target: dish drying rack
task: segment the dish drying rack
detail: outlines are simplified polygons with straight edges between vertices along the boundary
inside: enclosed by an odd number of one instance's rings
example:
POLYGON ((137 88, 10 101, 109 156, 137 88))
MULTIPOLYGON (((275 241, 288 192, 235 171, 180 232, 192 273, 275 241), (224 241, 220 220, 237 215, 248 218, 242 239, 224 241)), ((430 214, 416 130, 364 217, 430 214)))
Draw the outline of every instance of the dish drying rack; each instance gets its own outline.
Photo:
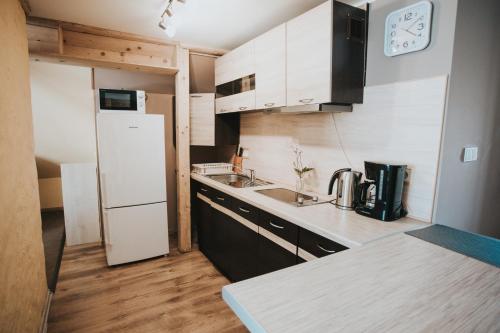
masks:
POLYGON ((202 175, 226 174, 230 174, 233 173, 233 164, 229 163, 205 163, 201 164, 192 164, 193 170, 196 173, 202 175))

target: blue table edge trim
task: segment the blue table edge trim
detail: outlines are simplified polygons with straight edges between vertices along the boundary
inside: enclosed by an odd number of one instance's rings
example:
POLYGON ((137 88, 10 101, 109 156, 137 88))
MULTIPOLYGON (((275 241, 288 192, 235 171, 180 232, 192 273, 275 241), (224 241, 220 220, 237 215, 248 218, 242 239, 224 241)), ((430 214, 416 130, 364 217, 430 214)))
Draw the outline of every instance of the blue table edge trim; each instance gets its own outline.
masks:
MULTIPOLYGON (((490 252, 485 255, 483 247, 483 252, 472 251, 459 246, 449 246, 449 239, 443 239, 443 242, 428 238, 423 237, 427 231, 432 233, 435 230, 441 230, 439 232, 446 230, 453 232, 456 234, 465 235, 474 238, 474 242, 479 240, 487 242, 488 246, 493 243, 500 246, 500 240, 493 237, 483 235, 458 229, 444 225, 438 224, 436 223, 424 228, 408 231, 404 233, 408 235, 443 248, 482 262, 496 267, 500 269, 500 257, 493 256, 493 258, 489 257, 490 252)), ((500 247, 493 248, 493 253, 500 253, 500 247)), ((491 247, 488 251, 492 251, 491 247)))
POLYGON ((238 317, 244 325, 248 328, 250 332, 255 333, 264 333, 266 332, 262 326, 257 322, 243 306, 237 302, 237 301, 233 296, 228 289, 228 285, 222 288, 222 296, 224 300, 238 317))

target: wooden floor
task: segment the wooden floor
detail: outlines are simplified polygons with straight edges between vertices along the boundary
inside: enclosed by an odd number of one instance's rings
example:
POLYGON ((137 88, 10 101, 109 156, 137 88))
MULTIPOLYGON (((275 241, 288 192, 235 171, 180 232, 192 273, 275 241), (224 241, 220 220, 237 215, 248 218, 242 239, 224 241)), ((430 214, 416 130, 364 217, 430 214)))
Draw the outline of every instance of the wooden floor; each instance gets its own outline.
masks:
POLYGON ((198 332, 248 332, 221 298, 221 287, 229 283, 198 250, 185 254, 180 254, 173 248, 169 256, 111 268, 107 266, 103 247, 97 245, 83 246, 65 248, 56 292, 51 305, 48 328, 48 333, 65 332, 198 332))

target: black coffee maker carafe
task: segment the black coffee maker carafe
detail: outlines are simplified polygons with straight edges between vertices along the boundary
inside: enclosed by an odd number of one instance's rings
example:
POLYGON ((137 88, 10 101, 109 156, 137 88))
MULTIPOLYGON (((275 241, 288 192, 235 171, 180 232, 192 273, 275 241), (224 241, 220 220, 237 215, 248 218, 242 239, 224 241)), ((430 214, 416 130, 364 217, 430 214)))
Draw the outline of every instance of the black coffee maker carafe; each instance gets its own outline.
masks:
POLYGON ((355 210, 358 214, 370 217, 384 221, 394 221, 406 215, 407 213, 403 206, 402 199, 406 169, 406 165, 397 165, 369 162, 365 162, 365 174, 366 180, 360 186, 358 192, 358 204, 355 210))

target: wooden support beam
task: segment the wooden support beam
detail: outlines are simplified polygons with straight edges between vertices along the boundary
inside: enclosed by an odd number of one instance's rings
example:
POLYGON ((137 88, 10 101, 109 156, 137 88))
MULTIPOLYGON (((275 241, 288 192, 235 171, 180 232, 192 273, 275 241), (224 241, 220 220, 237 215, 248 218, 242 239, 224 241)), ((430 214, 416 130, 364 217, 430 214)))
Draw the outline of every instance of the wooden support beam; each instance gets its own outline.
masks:
POLYGON ((105 67, 117 69, 123 69, 173 75, 177 72, 176 58, 177 54, 177 45, 161 42, 157 40, 126 33, 54 20, 30 17, 27 26, 30 55, 35 59, 96 67, 105 67))
POLYGON ((93 35, 110 37, 120 39, 150 43, 161 45, 176 46, 179 44, 170 42, 163 39, 150 37, 108 29, 91 26, 75 23, 31 16, 27 18, 27 24, 33 25, 56 28, 60 25, 64 31, 71 31, 85 33, 93 35))
POLYGON ((189 50, 179 46, 177 49, 177 62, 179 71, 176 76, 176 147, 177 167, 178 219, 178 247, 181 252, 187 252, 191 250, 191 220, 190 169, 190 126, 189 103, 189 50))
POLYGON ((229 51, 222 49, 212 49, 200 47, 192 45, 187 45, 183 44, 182 46, 185 48, 189 49, 190 53, 193 54, 205 55, 210 56, 219 57, 223 55, 229 51))

